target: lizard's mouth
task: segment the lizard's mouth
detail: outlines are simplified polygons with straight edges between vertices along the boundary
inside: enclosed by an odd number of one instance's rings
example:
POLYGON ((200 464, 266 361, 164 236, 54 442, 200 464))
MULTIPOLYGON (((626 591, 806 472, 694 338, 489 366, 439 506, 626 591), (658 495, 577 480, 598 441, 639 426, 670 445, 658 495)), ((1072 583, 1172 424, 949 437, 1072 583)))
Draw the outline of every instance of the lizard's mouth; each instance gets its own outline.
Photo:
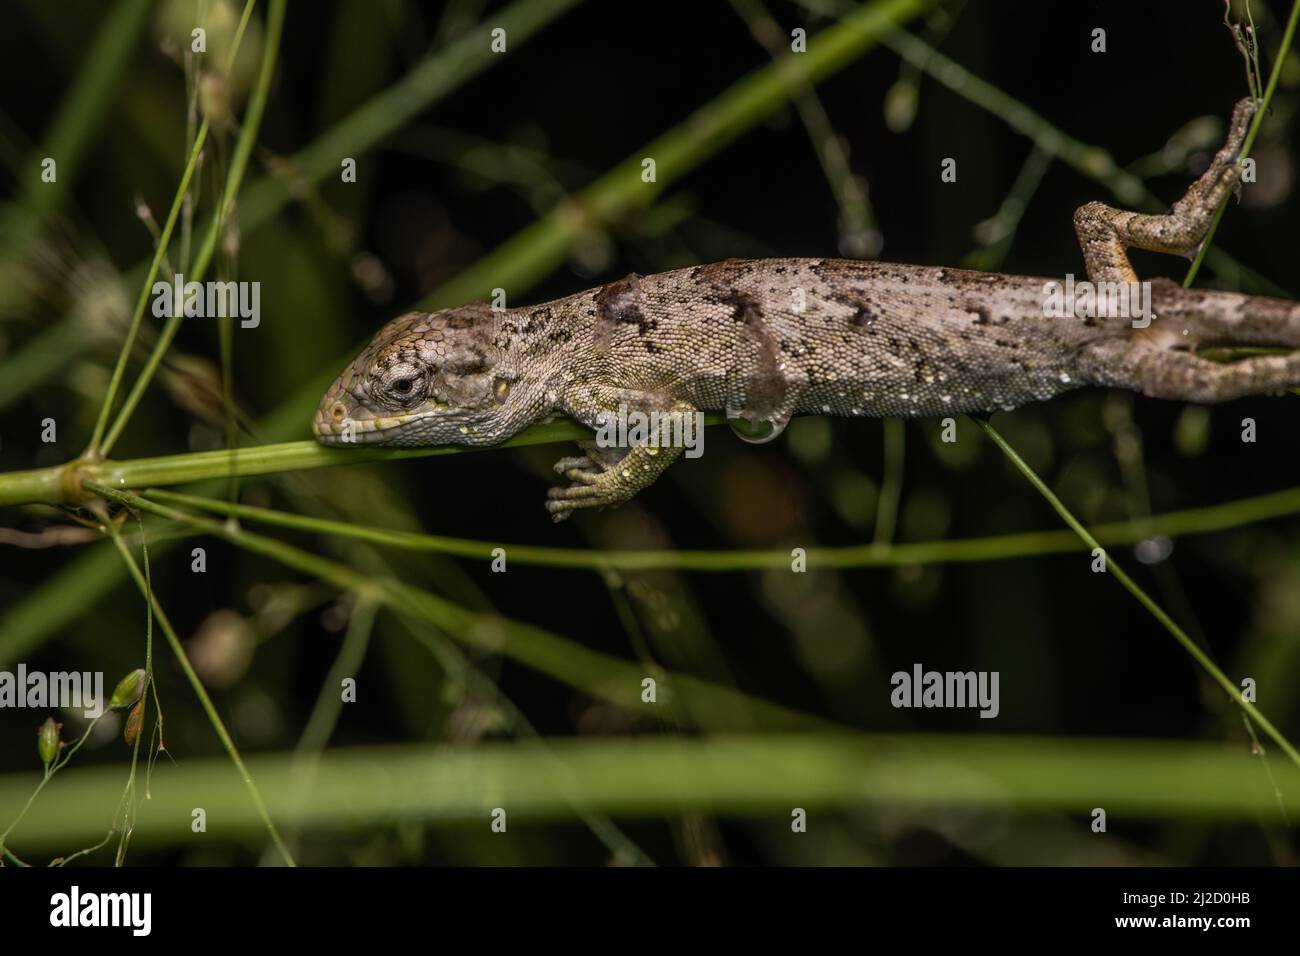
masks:
POLYGON ((346 445, 353 444, 394 443, 395 433, 419 416, 410 412, 392 415, 375 415, 364 410, 352 410, 341 400, 323 402, 316 412, 312 424, 313 432, 317 440, 326 445, 346 445))

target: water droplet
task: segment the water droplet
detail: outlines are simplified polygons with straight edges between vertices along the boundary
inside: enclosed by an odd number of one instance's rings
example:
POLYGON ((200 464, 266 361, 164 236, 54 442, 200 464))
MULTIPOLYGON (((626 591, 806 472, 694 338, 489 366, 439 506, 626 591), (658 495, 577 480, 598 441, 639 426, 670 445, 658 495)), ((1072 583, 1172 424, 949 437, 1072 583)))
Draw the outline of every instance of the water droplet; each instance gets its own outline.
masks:
POLYGON ((1067 384, 1071 382, 1071 378, 1069 374, 1065 372, 1061 372, 1059 376, 1059 380, 1063 383, 1067 384))
POLYGON ((733 433, 746 442, 753 444, 763 444, 776 439, 784 430, 788 422, 788 417, 773 416, 766 419, 754 420, 746 417, 741 413, 728 410, 726 417, 733 433))
POLYGON ((1172 554, 1173 546, 1172 540, 1165 536, 1156 536, 1139 541, 1133 549, 1137 560, 1144 564, 1151 565, 1160 563, 1168 558, 1172 554))

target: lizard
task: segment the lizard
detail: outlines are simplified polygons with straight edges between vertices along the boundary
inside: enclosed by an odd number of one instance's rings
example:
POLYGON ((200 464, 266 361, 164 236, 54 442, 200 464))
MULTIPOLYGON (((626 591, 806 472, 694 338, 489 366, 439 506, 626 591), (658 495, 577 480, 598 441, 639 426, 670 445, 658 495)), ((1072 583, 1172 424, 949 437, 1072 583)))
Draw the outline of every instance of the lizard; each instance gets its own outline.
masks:
MULTIPOLYGON (((1087 386, 1129 389, 1154 398, 1209 404, 1300 385, 1300 353, 1257 355, 1227 364, 1200 357, 1197 349, 1208 346, 1300 348, 1300 302, 1183 287, 1165 278, 1140 284, 1126 252, 1129 247, 1187 256, 1195 254, 1221 201, 1241 187, 1240 151, 1259 101, 1245 98, 1235 106, 1225 142, 1203 173, 1165 215, 1142 214, 1091 202, 1075 211, 1074 225, 1091 286, 1149 294, 1150 307, 1141 320, 1116 307, 1080 311, 1078 298, 1054 317, 1046 304, 1061 283, 1038 277, 834 258, 733 259, 645 276, 635 274, 541 305, 493 309, 485 303, 403 315, 386 324, 329 388, 313 417, 313 432, 323 444, 496 445, 534 423, 566 416, 595 430, 619 409, 684 415, 720 411, 750 440, 770 440, 797 414, 918 417, 992 413, 1087 386)), ((618 505, 652 483, 681 454, 682 448, 643 442, 612 448, 592 439, 554 465, 569 484, 550 488, 545 506, 557 522, 582 509, 618 505)))

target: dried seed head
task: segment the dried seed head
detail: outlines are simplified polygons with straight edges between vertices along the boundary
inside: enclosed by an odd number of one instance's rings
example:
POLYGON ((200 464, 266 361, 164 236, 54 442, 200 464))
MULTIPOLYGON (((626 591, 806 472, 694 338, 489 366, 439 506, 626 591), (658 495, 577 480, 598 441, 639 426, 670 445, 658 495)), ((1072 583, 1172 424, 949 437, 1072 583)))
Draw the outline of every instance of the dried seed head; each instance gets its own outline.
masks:
POLYGON ((123 738, 127 746, 134 746, 138 738, 143 720, 144 701, 140 699, 131 710, 125 723, 123 738))

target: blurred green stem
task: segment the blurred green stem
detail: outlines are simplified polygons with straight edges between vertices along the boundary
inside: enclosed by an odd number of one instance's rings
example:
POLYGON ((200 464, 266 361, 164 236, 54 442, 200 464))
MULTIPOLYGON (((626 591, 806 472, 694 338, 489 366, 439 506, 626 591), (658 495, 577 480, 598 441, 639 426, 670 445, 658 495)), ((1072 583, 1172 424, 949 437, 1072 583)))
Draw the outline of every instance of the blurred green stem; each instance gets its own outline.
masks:
POLYGON ((93 44, 81 59, 81 67, 50 125, 44 142, 29 158, 24 169, 21 196, 17 204, 6 211, 0 232, 3 242, 0 252, 6 258, 14 252, 24 252, 47 218, 57 210, 73 185, 87 146, 97 130, 111 114, 109 105, 118 90, 119 81, 136 50, 136 44, 149 23, 152 0, 121 0, 106 16, 93 44), (47 183, 40 174, 42 162, 47 157, 57 162, 57 177, 47 183))
MULTIPOLYGON (((642 817, 694 810, 789 824, 791 810, 887 810, 895 819, 980 810, 1000 816, 1012 811, 1065 814, 1078 821, 1093 806, 1121 807, 1129 820, 1275 820, 1279 808, 1267 788, 1249 785, 1255 760, 1245 748, 1229 749, 1218 743, 971 735, 775 734, 750 736, 558 738, 546 752, 502 742, 459 747, 446 744, 333 750, 323 755, 307 805, 293 823, 303 828, 376 827, 414 820, 485 827, 494 807, 506 808, 510 821, 573 820, 572 791, 576 790, 587 804, 617 816, 642 817)), ((232 841, 255 832, 260 822, 221 761, 193 759, 175 767, 154 784, 149 811, 137 823, 137 839, 174 845, 217 839, 232 841), (189 829, 190 809, 198 804, 211 809, 209 834, 197 838, 189 829)), ((98 836, 101 831, 89 810, 114 797, 121 768, 112 765, 82 768, 45 794, 23 826, 27 845, 57 845, 98 836)), ((277 815, 287 819, 293 797, 293 761, 286 753, 252 756, 250 766, 265 786, 277 815)), ((35 784, 34 774, 0 776, 0 816, 15 812, 35 784)), ((1284 764, 1278 778, 1288 812, 1300 815, 1300 772, 1284 764)))

